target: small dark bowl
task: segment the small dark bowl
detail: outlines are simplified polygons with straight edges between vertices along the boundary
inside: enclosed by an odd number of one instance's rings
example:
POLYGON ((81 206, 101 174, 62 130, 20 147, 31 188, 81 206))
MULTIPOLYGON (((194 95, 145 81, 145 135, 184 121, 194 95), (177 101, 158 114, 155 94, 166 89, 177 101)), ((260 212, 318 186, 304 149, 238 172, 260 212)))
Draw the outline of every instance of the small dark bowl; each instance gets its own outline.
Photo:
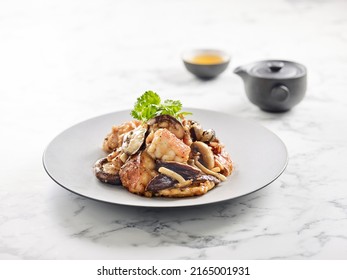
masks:
POLYGON ((204 79, 211 79, 216 77, 220 74, 225 71, 229 64, 230 60, 230 56, 225 52, 220 50, 208 49, 198 49, 200 50, 195 50, 184 52, 182 56, 182 59, 187 70, 199 78, 204 79), (192 60, 198 56, 203 56, 208 55, 218 56, 221 58, 221 62, 213 63, 197 63, 192 60))

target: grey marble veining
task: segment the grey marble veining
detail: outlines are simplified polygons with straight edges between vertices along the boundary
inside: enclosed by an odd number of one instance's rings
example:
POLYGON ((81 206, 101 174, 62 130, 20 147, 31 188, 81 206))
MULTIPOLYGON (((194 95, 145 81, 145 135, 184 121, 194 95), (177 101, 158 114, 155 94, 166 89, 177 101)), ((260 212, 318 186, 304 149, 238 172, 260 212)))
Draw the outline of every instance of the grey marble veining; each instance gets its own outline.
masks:
POLYGON ((284 1, 196 1, 130 1, 1 1, 0 6, 0 125, 1 129, 0 202, 0 259, 347 259, 347 129, 347 74, 347 2, 342 0, 326 1, 284 1), (258 122, 274 132, 283 139, 289 151, 289 163, 285 172, 273 183, 258 192, 231 201, 196 207, 165 209, 140 208, 105 204, 77 196, 56 185, 44 172, 41 161, 43 150, 51 139, 62 130, 82 120, 105 113, 131 107, 136 97, 147 89, 153 89, 166 98, 180 99, 186 107, 205 108, 229 113, 258 122), (239 65, 266 58, 279 58, 301 62, 308 68, 308 90, 304 101, 292 110, 281 114, 272 114, 261 111, 247 100, 241 79, 232 73, 232 69, 239 65), (188 48, 213 47, 224 49, 232 54, 231 66, 219 78, 208 82, 197 80, 185 70, 180 59, 181 52, 188 48))

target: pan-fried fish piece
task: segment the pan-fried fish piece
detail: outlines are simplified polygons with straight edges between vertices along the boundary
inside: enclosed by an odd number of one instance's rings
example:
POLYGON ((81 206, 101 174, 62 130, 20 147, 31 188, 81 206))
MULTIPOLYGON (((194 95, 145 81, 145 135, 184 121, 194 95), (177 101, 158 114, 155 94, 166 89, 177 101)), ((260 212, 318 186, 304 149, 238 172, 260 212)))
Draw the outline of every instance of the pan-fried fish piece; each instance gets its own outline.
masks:
POLYGON ((158 174, 155 170, 155 164, 154 160, 150 157, 146 151, 142 151, 130 157, 121 168, 119 173, 122 184, 129 191, 136 194, 145 195, 145 189, 148 184, 152 179, 152 178, 158 174))
POLYGON ((191 149, 183 141, 179 139, 172 133, 166 129, 159 129, 154 133, 152 141, 147 148, 148 154, 154 159, 159 159, 163 161, 174 161, 183 163, 187 163, 191 149))
POLYGON ((103 150, 108 153, 112 152, 121 146, 123 142, 123 136, 128 132, 129 132, 137 127, 141 124, 141 122, 137 120, 133 120, 124 123, 118 126, 114 126, 112 127, 112 131, 106 136, 103 142, 103 150))

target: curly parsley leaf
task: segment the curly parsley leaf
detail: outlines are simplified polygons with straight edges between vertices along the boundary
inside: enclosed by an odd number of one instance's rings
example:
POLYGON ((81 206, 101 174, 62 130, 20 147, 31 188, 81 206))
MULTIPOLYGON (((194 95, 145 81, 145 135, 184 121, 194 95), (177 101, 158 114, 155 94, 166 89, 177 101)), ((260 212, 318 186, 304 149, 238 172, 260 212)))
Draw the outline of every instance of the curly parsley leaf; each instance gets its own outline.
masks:
POLYGON ((158 94, 152 91, 147 91, 138 98, 134 106, 134 108, 131 112, 132 117, 142 121, 146 121, 154 117, 165 114, 170 115, 176 118, 182 118, 183 116, 191 114, 190 112, 181 112, 182 106, 181 102, 178 100, 165 100, 162 104, 160 98, 158 94))

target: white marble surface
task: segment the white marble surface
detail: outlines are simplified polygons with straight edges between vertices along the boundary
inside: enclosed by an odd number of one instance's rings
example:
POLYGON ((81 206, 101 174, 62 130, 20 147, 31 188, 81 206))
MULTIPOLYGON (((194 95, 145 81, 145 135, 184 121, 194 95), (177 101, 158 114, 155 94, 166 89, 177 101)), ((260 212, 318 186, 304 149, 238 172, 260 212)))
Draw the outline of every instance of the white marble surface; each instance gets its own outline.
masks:
POLYGON ((156 0, 132 1, 0 1, 0 119, 1 135, 0 156, 0 259, 347 259, 347 134, 346 130, 347 114, 347 1, 310 0, 247 1, 162 1, 156 0), (191 208, 169 209, 153 209, 125 207, 100 203, 77 196, 59 187, 45 174, 41 161, 43 150, 52 138, 62 130, 82 120, 105 113, 131 107, 136 97, 146 89, 153 89, 166 98, 181 99, 185 106, 211 109, 231 113, 257 122, 267 127, 281 137, 288 147, 290 158, 287 170, 278 180, 266 188, 251 195, 228 202, 191 208), (299 61, 308 67, 308 88, 305 100, 291 111, 283 114, 266 113, 249 103, 245 96, 241 79, 232 73, 232 69, 241 64, 268 58, 278 58, 299 61), (196 47, 211 47, 222 48, 232 54, 232 62, 226 72, 216 80, 205 82, 199 81, 186 72, 180 60, 182 50, 196 47))

